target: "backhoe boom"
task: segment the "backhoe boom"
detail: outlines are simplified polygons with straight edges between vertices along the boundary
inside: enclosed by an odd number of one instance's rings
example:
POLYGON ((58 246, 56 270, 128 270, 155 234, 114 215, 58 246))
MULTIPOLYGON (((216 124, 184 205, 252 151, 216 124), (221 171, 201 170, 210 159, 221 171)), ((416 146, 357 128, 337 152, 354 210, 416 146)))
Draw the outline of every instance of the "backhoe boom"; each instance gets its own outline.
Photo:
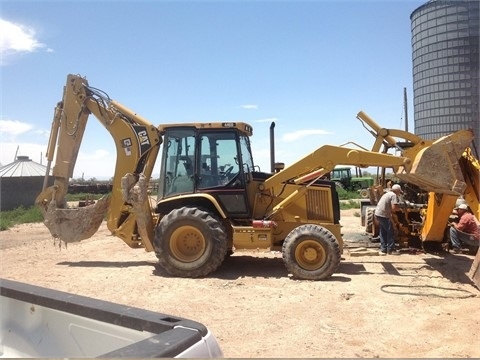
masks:
POLYGON ((95 89, 88 86, 87 80, 77 75, 68 75, 62 99, 55 109, 51 135, 48 143, 47 158, 50 163, 55 158, 55 165, 52 171, 54 186, 44 189, 36 201, 44 213, 44 222, 54 236, 67 242, 78 241, 92 236, 96 232, 107 211, 107 225, 114 235, 119 236, 130 246, 138 246, 141 241, 148 250, 153 250, 153 223, 151 207, 147 192, 147 187, 161 143, 161 137, 158 129, 147 120, 95 89), (114 140, 117 153, 117 157, 111 195, 98 201, 95 205, 76 209, 69 209, 65 202, 69 179, 73 176, 73 171, 88 119, 90 114, 94 115, 109 132, 114 140))

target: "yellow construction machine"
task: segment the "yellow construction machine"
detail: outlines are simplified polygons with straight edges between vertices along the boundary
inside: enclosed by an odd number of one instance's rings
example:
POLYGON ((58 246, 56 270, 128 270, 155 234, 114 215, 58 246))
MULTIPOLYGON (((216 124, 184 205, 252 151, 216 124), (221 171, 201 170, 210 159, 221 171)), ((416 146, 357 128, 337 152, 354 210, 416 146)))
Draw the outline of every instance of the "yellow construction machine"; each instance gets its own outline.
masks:
POLYGON ((465 181, 461 173, 453 170, 472 137, 471 132, 463 131, 441 139, 433 144, 420 143, 400 156, 373 151, 325 145, 278 172, 261 172, 254 162, 250 146, 251 126, 243 122, 167 124, 156 126, 96 88, 91 87, 86 79, 78 75, 68 75, 62 99, 56 107, 46 156, 48 160, 47 178, 51 162, 55 161, 52 171, 54 185, 43 190, 36 201, 44 213, 44 222, 53 236, 67 242, 80 241, 93 235, 105 217, 109 230, 132 248, 143 247, 148 251, 154 251, 162 268, 171 275, 181 277, 201 277, 215 271, 234 249, 269 249, 281 251, 286 268, 295 278, 317 280, 329 278, 339 266, 343 246, 338 195, 334 183, 320 179, 338 164, 357 166, 391 166, 397 173, 429 190, 451 195, 462 194, 465 181), (118 154, 111 194, 90 206, 72 209, 66 205, 65 198, 89 114, 94 115, 112 136, 118 154), (157 156, 162 147, 158 198, 153 202, 147 190, 157 156), (432 171, 442 173, 440 185, 432 179, 432 171), (432 170, 431 161, 439 162, 432 170))
MULTIPOLYGON (((428 158, 423 157, 420 162, 416 163, 414 173, 406 174, 402 171, 393 173, 404 184, 404 212, 393 215, 397 240, 402 247, 412 247, 423 248, 427 250, 437 250, 448 245, 449 241, 448 224, 451 220, 455 205, 460 202, 466 202, 478 220, 480 217, 480 161, 473 154, 473 147, 466 146, 459 155, 456 149, 455 140, 445 142, 441 141, 424 140, 413 134, 403 130, 382 128, 371 118, 362 111, 356 115, 367 130, 374 136, 375 142, 370 151, 385 153, 393 151, 400 156, 410 157, 427 149, 438 148, 433 153, 439 154, 428 158), (446 183, 450 181, 452 174, 457 180, 450 191, 444 191, 446 183), (451 174, 446 173, 444 164, 445 158, 442 152, 450 159, 449 169, 451 174)), ((373 218, 374 206, 383 192, 386 178, 384 166, 381 177, 383 181, 370 189, 370 201, 362 201, 364 216, 364 224, 367 232, 375 237, 377 230, 373 218)), ((466 130, 452 134, 450 138, 457 137, 467 139, 466 130)))

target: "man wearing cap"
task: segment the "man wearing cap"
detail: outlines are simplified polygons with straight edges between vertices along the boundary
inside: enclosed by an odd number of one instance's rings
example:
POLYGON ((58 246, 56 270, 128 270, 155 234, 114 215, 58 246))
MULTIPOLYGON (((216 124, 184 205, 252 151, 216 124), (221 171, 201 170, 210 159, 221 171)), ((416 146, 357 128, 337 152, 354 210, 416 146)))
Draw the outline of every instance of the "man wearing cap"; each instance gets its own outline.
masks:
POLYGON ((450 223, 450 239, 455 253, 458 253, 462 251, 462 244, 465 244, 473 246, 479 246, 480 242, 480 234, 479 227, 477 223, 473 214, 468 211, 468 206, 465 204, 461 204, 455 208, 457 212, 459 219, 458 223, 450 223))
POLYGON ((375 209, 375 217, 378 222, 380 227, 379 231, 380 239, 380 255, 392 254, 396 254, 393 224, 392 219, 392 212, 401 210, 399 205, 400 201, 399 195, 403 192, 399 184, 394 184, 391 188, 391 190, 382 195, 375 209))

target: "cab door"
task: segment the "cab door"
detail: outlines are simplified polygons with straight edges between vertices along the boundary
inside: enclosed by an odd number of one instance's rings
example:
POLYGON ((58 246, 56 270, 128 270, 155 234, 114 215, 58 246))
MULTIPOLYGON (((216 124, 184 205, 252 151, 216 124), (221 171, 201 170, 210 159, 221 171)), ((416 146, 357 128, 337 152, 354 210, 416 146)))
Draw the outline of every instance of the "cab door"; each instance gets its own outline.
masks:
POLYGON ((198 162, 198 168, 200 169, 196 183, 197 191, 208 193, 214 196, 231 218, 247 218, 251 217, 250 209, 246 194, 245 171, 244 167, 241 143, 238 133, 233 131, 210 130, 199 132, 198 162))

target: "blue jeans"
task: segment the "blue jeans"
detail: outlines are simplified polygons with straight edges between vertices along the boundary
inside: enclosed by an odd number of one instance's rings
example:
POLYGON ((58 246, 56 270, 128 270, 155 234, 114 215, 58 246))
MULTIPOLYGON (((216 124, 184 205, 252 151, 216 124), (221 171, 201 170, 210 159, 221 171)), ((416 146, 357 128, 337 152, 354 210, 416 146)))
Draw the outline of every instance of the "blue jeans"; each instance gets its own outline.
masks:
POLYGON ((450 238, 453 248, 459 249, 462 248, 462 243, 473 246, 479 246, 479 242, 474 239, 472 235, 461 231, 452 226, 450 228, 450 238))
POLYGON ((380 227, 379 231, 380 239, 380 252, 386 252, 395 250, 395 246, 394 233, 393 224, 389 218, 379 216, 375 216, 379 223, 379 227, 380 227))

